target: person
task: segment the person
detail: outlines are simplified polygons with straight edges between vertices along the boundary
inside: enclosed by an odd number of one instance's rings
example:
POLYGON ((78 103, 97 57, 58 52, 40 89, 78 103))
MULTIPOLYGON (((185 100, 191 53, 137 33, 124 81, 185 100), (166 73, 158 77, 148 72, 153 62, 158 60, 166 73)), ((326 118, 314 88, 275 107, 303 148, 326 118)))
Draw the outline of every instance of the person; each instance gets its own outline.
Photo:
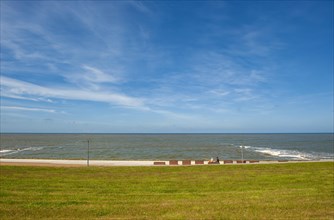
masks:
POLYGON ((216 159, 216 163, 219 164, 220 164, 220 161, 218 156, 216 159))

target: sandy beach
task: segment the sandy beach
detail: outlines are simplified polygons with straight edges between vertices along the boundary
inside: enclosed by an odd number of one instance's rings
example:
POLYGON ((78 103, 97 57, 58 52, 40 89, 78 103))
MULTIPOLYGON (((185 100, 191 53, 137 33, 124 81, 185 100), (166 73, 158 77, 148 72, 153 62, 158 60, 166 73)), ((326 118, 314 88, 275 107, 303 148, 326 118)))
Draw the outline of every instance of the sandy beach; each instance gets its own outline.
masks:
MULTIPOLYGON (((65 160, 45 159, 0 159, 0 164, 3 165, 20 165, 39 166, 87 166, 87 160, 65 160)), ((154 165, 154 161, 122 161, 100 160, 90 160, 89 162, 89 166, 150 166, 154 165)))
MULTIPOLYGON (((67 160, 45 159, 8 159, 0 158, 0 165, 28 166, 49 166, 72 167, 76 167, 87 166, 87 160, 67 160)), ((154 164, 157 162, 161 165, 169 165, 170 161, 150 161, 118 160, 89 160, 89 166, 158 166, 154 164)), ((247 160, 243 163, 237 160, 233 160, 228 162, 221 161, 219 165, 235 165, 258 164, 282 163, 289 163, 312 162, 323 162, 334 161, 332 160, 328 160, 306 161, 251 161, 247 160)), ((195 165, 195 161, 193 159, 189 165, 195 165)), ((178 160, 178 165, 182 165, 182 160, 178 160)), ((208 161, 202 161, 205 163, 202 165, 208 165, 208 161)), ((213 165, 218 165, 217 163, 213 165)))

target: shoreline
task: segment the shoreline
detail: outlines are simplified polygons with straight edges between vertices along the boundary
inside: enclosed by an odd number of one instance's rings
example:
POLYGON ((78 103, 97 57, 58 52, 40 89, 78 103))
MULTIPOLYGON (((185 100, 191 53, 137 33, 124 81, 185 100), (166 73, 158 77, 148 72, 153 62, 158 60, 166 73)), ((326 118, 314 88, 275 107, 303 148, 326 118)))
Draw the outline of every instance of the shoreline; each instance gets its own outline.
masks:
MULTIPOLYGON (((194 165, 199 166, 204 165, 208 165, 208 161, 203 161, 202 160, 203 164, 198 164, 193 160, 178 160, 176 164, 170 165, 171 161, 167 160, 112 160, 89 160, 89 166, 187 166, 194 165), (186 161, 189 163, 184 163, 186 161)), ((88 166, 87 160, 73 160, 51 159, 10 159, 0 158, 0 166, 4 166, 8 165, 12 166, 40 166, 63 167, 83 167, 88 166)), ((221 160, 219 164, 209 164, 212 165, 239 165, 262 164, 267 164, 298 163, 323 162, 334 162, 334 160, 311 160, 306 161, 298 160, 300 161, 288 160, 274 160, 270 161, 258 160, 244 160, 244 163, 240 160, 221 160)))

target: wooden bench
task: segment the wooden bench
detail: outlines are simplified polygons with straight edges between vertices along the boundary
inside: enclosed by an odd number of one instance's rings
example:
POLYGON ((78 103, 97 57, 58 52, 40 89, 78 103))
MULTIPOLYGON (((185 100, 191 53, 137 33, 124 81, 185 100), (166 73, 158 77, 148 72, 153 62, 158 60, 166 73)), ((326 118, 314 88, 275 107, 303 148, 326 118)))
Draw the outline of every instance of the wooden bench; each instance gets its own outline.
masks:
POLYGON ((246 161, 244 160, 237 160, 237 163, 246 163, 246 161))
POLYGON ((211 165, 212 164, 219 164, 221 163, 216 161, 210 162, 210 161, 207 163, 211 165))
POLYGON ((224 162, 223 160, 224 164, 233 163, 233 160, 224 160, 224 162))
POLYGON ((182 163, 182 165, 191 165, 191 160, 183 160, 182 163))
POLYGON ((257 160, 250 160, 249 163, 259 163, 259 161, 257 160))
POLYGON ((161 161, 154 161, 154 165, 166 165, 166 163, 161 161))
POLYGON ((195 165, 203 165, 204 164, 204 160, 195 160, 195 165))
POLYGON ((169 163, 169 165, 179 165, 177 160, 170 160, 169 163))

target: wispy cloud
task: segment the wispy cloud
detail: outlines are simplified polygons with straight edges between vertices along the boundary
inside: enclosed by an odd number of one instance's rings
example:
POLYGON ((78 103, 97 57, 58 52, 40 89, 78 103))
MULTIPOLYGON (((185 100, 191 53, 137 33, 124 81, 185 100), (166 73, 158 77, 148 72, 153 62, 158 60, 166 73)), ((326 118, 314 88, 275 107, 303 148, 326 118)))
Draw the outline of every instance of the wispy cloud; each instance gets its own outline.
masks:
POLYGON ((144 2, 135 0, 130 0, 132 1, 127 1, 128 5, 129 4, 139 11, 146 14, 152 14, 152 12, 147 5, 144 4, 144 2))
POLYGON ((119 81, 116 77, 110 74, 108 74, 97 68, 86 65, 84 65, 81 67, 87 71, 83 74, 81 74, 81 79, 86 80, 91 82, 100 83, 111 82, 113 83, 119 81))
POLYGON ((1 109, 4 110, 10 110, 27 111, 31 111, 44 112, 51 113, 55 113, 58 111, 51 109, 35 108, 26 107, 16 106, 1 106, 1 109))
POLYGON ((36 99, 41 98, 49 99, 50 98, 62 99, 75 100, 80 100, 100 102, 115 104, 123 106, 134 107, 141 107, 145 105, 140 99, 128 96, 123 94, 102 92, 91 91, 70 89, 66 88, 49 88, 26 82, 18 80, 3 76, 1 76, 1 95, 4 97, 8 97, 19 96, 30 99, 32 98, 36 99))
POLYGON ((212 89, 214 90, 210 90, 209 93, 219 96, 226 96, 230 94, 232 92, 220 89, 212 89))
POLYGON ((150 96, 149 103, 162 107, 168 107, 210 110, 216 107, 227 109, 232 107, 237 108, 240 102, 248 102, 261 99, 261 95, 264 93, 262 85, 270 82, 270 71, 266 71, 260 67, 254 66, 250 68, 246 65, 233 58, 218 52, 212 51, 199 51, 188 58, 191 65, 186 72, 176 72, 173 74, 167 75, 156 81, 157 87, 150 96))
POLYGON ((237 95, 238 95, 236 99, 234 100, 239 101, 246 101, 253 100, 259 97, 253 93, 255 92, 251 89, 247 88, 242 88, 244 89, 236 89, 234 90, 237 95))
MULTIPOLYGON (((91 89, 97 90, 101 89, 101 85, 104 84, 109 83, 113 84, 118 83, 122 81, 121 77, 119 77, 119 74, 115 74, 107 73, 98 68, 87 65, 83 65, 75 71, 71 72, 62 72, 61 74, 67 81, 76 85, 83 88, 87 88, 87 87, 91 89)), ((119 72, 119 70, 118 70, 114 70, 112 71, 119 72)))
POLYGON ((193 62, 196 63, 193 68, 194 69, 193 76, 200 81, 205 82, 212 84, 222 84, 238 86, 253 86, 266 81, 265 72, 260 68, 256 66, 250 66, 243 63, 232 57, 228 56, 223 53, 213 52, 206 52, 198 54, 195 58, 194 56, 193 62))
MULTIPOLYGON (((110 17, 114 19, 106 20, 105 11, 95 5, 77 3, 75 9, 71 3, 64 6, 53 1, 52 6, 57 9, 61 8, 63 15, 71 18, 71 23, 76 24, 78 31, 83 31, 82 41, 91 40, 93 46, 84 43, 85 48, 70 41, 71 36, 66 39, 59 35, 58 31, 52 32, 50 28, 44 28, 42 18, 46 18, 48 22, 58 18, 58 10, 50 10, 49 4, 43 4, 41 10, 41 16, 26 20, 20 19, 19 23, 6 21, 7 28, 5 45, 16 54, 16 59, 23 60, 35 59, 37 61, 47 61, 48 67, 52 68, 54 73, 65 79, 70 84, 57 87, 46 87, 21 81, 17 81, 19 85, 10 85, 10 77, 5 81, 7 89, 3 91, 3 96, 37 101, 44 99, 62 99, 96 101, 116 104, 122 106, 143 107, 150 103, 150 110, 163 114, 168 110, 151 110, 171 107, 175 109, 196 108, 210 108, 218 102, 216 99, 251 100, 256 97, 254 87, 266 81, 266 77, 264 71, 258 68, 251 68, 232 58, 219 49, 208 50, 198 49, 189 53, 187 58, 179 61, 172 57, 174 51, 168 49, 167 45, 157 46, 150 42, 150 31, 145 24, 135 22, 133 27, 137 27, 135 31, 129 28, 129 24, 124 22, 123 11, 124 7, 119 4, 112 4, 107 7, 114 12, 110 17), (148 85, 150 87, 141 86, 132 94, 139 94, 140 98, 136 98, 119 92, 109 91, 113 89, 127 92, 120 84, 125 81, 148 85), (178 63, 186 61, 184 66, 185 72, 176 71, 165 76, 153 74, 153 71, 159 72, 166 66, 180 64, 178 63), (25 33, 34 34, 41 40, 36 51, 26 50, 28 44, 37 44, 33 38, 28 38, 28 43, 22 40, 25 33), (63 62, 61 57, 70 62, 70 69, 62 70, 63 62), (95 56, 101 59, 101 65, 89 60, 95 56), (141 70, 148 73, 140 75, 136 74, 138 65, 141 70), (48 55, 48 51, 57 55, 51 61, 48 55), (100 50, 96 50, 98 44, 104 45, 100 50), (243 89, 248 89, 248 93, 239 92, 243 89), (146 69, 142 68, 141 63, 146 64, 146 69), (39 50, 45 47, 49 50, 39 50), (90 47, 94 48, 86 53, 90 47), (46 12, 50 13, 49 17, 46 12)), ((235 32, 230 36, 238 37, 243 44, 243 48, 249 51, 259 45, 262 32, 251 27, 243 29, 239 32, 235 32)), ((145 15, 152 15, 153 13, 145 3, 138 1, 130 1, 125 5, 129 5, 145 15)), ((217 39, 209 39, 215 43, 217 39)))

